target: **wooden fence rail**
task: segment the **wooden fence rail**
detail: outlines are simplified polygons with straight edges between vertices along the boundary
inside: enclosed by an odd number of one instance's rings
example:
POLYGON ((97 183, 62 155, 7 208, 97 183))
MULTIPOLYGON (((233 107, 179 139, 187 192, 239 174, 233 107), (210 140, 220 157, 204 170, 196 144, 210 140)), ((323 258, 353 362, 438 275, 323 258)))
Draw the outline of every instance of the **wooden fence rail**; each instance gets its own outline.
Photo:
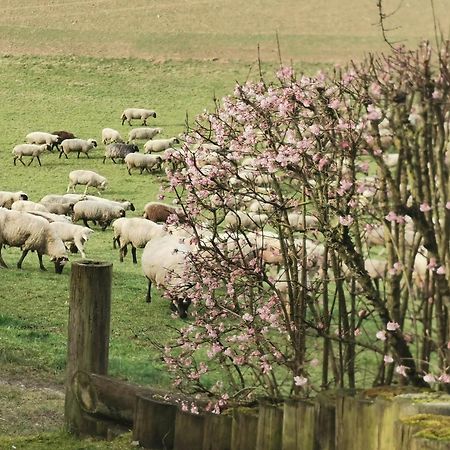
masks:
POLYGON ((197 450, 421 450, 441 450, 450 448, 450 396, 443 394, 420 393, 385 396, 375 396, 366 392, 323 392, 313 400, 290 400, 277 404, 262 401, 256 406, 231 408, 220 416, 208 413, 194 414, 186 411, 180 405, 195 403, 202 407, 198 400, 187 396, 127 383, 107 376, 111 299, 112 263, 81 261, 72 264, 70 292, 68 351, 66 382, 65 421, 69 431, 80 436, 108 437, 120 430, 132 429, 134 438, 143 447, 152 449, 197 450), (419 438, 415 436, 425 419, 416 414, 435 414, 434 419, 448 429, 449 440, 442 441, 419 438), (418 417, 417 421, 404 421, 409 417, 418 417))

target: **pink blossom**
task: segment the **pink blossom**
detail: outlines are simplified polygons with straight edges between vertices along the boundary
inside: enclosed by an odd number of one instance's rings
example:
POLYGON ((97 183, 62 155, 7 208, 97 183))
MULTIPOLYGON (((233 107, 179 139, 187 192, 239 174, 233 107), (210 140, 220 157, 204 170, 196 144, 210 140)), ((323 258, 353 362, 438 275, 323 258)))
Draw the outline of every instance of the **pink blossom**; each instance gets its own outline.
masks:
POLYGON ((396 365, 395 371, 396 373, 405 377, 407 376, 406 372, 408 369, 408 367, 403 365, 398 365, 397 367, 396 365))
POLYGON ((395 331, 400 328, 400 325, 396 322, 392 321, 387 323, 386 328, 389 331, 395 331))
POLYGON ((450 210, 450 201, 448 201, 445 206, 446 208, 446 209, 450 210))
POLYGON ((450 375, 445 373, 441 375, 440 375, 438 379, 440 382, 445 383, 450 383, 450 375))
POLYGON ((436 271, 437 274, 441 275, 445 275, 446 271, 445 273, 445 267, 441 265, 436 271))
POLYGON ((253 320, 253 316, 251 314, 247 313, 245 313, 242 317, 243 320, 247 322, 252 322, 253 320))
POLYGON ((392 356, 390 355, 384 355, 384 363, 387 364, 393 363, 394 360, 392 356))
POLYGON ((398 262, 396 262, 390 270, 389 268, 389 273, 392 275, 396 275, 402 273, 403 267, 402 263, 398 262))
POLYGON ((381 330, 376 333, 376 338, 380 340, 385 341, 387 337, 386 334, 385 330, 381 330))
POLYGON ((300 376, 295 376, 294 378, 294 382, 296 386, 301 386, 301 387, 305 386, 308 382, 308 379, 306 377, 300 376))
POLYGON ((335 110, 339 109, 340 105, 340 101, 338 99, 334 99, 329 102, 328 107, 334 110, 335 110))
POLYGON ((316 358, 315 358, 310 361, 310 365, 313 367, 317 367, 319 365, 320 361, 316 358))
POLYGON ((421 212, 427 212, 431 210, 432 209, 430 205, 427 203, 422 203, 419 208, 421 212))
POLYGON ((322 157, 319 161, 318 163, 318 167, 319 171, 322 171, 324 168, 329 162, 329 161, 326 157, 322 157))
POLYGON ((346 226, 351 226, 354 221, 354 219, 349 215, 345 216, 339 216, 339 221, 341 225, 346 226))
POLYGON ((318 136, 320 133, 320 129, 318 125, 315 124, 310 126, 309 125, 309 129, 314 136, 318 136))
POLYGON ((423 376, 423 380, 428 383, 435 383, 436 381, 436 379, 434 375, 430 373, 427 374, 423 376))
POLYGON ((369 106, 368 104, 367 111, 368 111, 367 118, 372 121, 376 121, 381 120, 382 116, 382 113, 380 109, 371 104, 369 106))

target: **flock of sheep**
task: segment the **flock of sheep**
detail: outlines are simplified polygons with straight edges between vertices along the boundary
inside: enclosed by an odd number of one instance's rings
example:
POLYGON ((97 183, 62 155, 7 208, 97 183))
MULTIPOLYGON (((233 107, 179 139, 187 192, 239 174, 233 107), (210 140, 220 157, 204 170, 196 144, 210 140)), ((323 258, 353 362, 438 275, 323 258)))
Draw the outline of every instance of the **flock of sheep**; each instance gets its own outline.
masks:
MULTIPOLYGON (((143 248, 150 239, 168 233, 165 221, 170 214, 179 214, 182 221, 183 214, 180 208, 159 202, 151 202, 146 205, 144 217, 125 218, 126 212, 135 210, 133 203, 129 201, 118 202, 86 194, 89 188, 96 188, 99 193, 108 187, 108 179, 91 170, 72 170, 69 175, 69 182, 66 194, 47 194, 38 202, 31 201, 27 193, 23 192, 0 191, 0 268, 8 267, 2 255, 2 249, 9 247, 18 247, 23 251, 16 267, 21 268, 23 260, 30 251, 36 252, 41 270, 45 270, 42 259, 46 254, 55 265, 55 271, 60 274, 68 260, 68 252, 79 252, 84 259, 86 255, 84 245, 93 232, 89 222, 100 226, 103 231, 114 221, 114 248, 118 243, 121 262, 126 255, 128 244, 132 247, 133 262, 137 263, 136 248, 143 248), (78 184, 85 186, 84 194, 75 194, 75 188, 78 184), (83 225, 76 224, 81 221, 83 225)), ((174 152, 172 146, 179 143, 178 138, 162 139, 152 139, 162 132, 162 128, 152 128, 147 126, 147 118, 156 116, 156 111, 137 108, 128 108, 121 115, 122 125, 126 121, 131 125, 131 119, 142 119, 142 127, 130 129, 128 142, 124 141, 118 131, 111 128, 103 128, 102 133, 102 143, 106 146, 103 162, 109 157, 114 163, 118 161, 125 162, 129 175, 133 169, 138 169, 141 173, 161 168, 161 164, 166 157, 164 151, 174 152), (136 142, 144 140, 144 154, 140 153, 136 142)), ((78 159, 82 153, 89 159, 89 152, 98 146, 96 139, 79 139, 73 133, 65 131, 49 132, 33 132, 26 135, 24 143, 15 146, 12 153, 14 165, 19 161, 24 165, 23 157, 29 157, 28 166, 35 160, 42 166, 41 157, 44 152, 59 151, 59 158, 63 155, 67 158, 70 153, 77 153, 78 159)), ((166 278, 164 274, 159 273, 153 274, 144 268, 145 275, 153 280, 162 280, 166 278)), ((170 234, 178 231, 171 229, 170 234)))

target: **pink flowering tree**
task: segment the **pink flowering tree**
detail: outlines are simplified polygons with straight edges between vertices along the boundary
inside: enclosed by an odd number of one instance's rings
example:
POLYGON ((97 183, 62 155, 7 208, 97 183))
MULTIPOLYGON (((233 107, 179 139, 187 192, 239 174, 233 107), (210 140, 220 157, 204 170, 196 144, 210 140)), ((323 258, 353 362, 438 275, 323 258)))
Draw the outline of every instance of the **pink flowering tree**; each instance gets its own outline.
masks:
MULTIPOLYGON (((398 379, 421 387, 433 380, 448 383, 449 234, 450 230, 448 168, 449 79, 447 47, 434 56, 426 43, 415 52, 399 49, 388 57, 372 58, 360 65, 312 77, 295 74, 291 68, 280 68, 273 83, 264 80, 237 85, 232 95, 223 99, 213 113, 205 112, 188 131, 183 149, 171 156, 170 186, 181 202, 193 231, 189 240, 194 249, 187 257, 182 294, 192 299, 191 320, 164 349, 165 360, 175 376, 175 384, 185 391, 206 393, 221 399, 214 407, 219 410, 229 398, 275 397, 296 396, 332 386, 350 387, 388 383, 398 379), (379 238, 374 244, 373 231, 379 238)), ((168 295, 180 296, 179 288, 168 295)))

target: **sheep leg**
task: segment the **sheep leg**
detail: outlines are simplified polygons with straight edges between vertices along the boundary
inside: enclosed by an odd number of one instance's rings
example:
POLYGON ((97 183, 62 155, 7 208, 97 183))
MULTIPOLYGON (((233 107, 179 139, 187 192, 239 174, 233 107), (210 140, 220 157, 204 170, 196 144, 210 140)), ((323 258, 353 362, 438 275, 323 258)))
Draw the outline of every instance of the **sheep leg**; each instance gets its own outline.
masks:
POLYGON ((116 163, 116 162, 112 156, 111 158, 112 161, 115 165, 116 163))
POLYGON ((35 157, 33 156, 29 162, 27 166, 30 166, 33 161, 35 157))
POLYGON ((106 158, 106 156, 104 156, 103 160, 103 164, 105 164, 106 158))
POLYGON ((19 160, 25 167, 25 164, 22 159, 22 156, 21 157, 20 155, 19 160))
POLYGON ((147 122, 146 119, 143 119, 143 121, 142 125, 147 126, 147 122))
POLYGON ((13 158, 13 162, 14 166, 16 166, 16 162, 18 157, 17 156, 13 158))
POLYGON ((38 252, 37 253, 37 254, 39 261, 40 270, 42 271, 46 271, 47 269, 44 267, 42 259, 42 254, 38 252))
POLYGON ((90 228, 89 226, 86 218, 83 218, 82 220, 85 227, 90 228))
POLYGON ((4 260, 3 259, 1 252, 3 244, 0 244, 0 268, 6 268, 8 267, 4 260))
POLYGON ((119 248, 119 252, 120 262, 123 262, 125 255, 126 257, 127 251, 127 245, 124 246, 119 248))
POLYGON ((22 268, 22 263, 25 258, 27 255, 29 251, 30 250, 24 250, 22 253, 22 254, 17 264, 17 268, 20 269, 22 268))
POLYGON ((131 175, 131 171, 130 168, 127 168, 129 175, 131 175))
POLYGON ((151 287, 152 283, 150 279, 147 276, 148 280, 148 288, 146 297, 146 301, 147 303, 151 303, 151 287))
POLYGON ((39 166, 42 166, 39 156, 36 156, 37 160, 38 160, 39 166))
POLYGON ((134 264, 137 264, 136 249, 137 248, 132 245, 132 249, 131 249, 133 261, 134 264))
POLYGON ((80 253, 82 258, 85 259, 86 257, 84 250, 83 243, 84 245, 84 240, 83 238, 75 237, 74 240, 74 244, 76 248, 80 253))

